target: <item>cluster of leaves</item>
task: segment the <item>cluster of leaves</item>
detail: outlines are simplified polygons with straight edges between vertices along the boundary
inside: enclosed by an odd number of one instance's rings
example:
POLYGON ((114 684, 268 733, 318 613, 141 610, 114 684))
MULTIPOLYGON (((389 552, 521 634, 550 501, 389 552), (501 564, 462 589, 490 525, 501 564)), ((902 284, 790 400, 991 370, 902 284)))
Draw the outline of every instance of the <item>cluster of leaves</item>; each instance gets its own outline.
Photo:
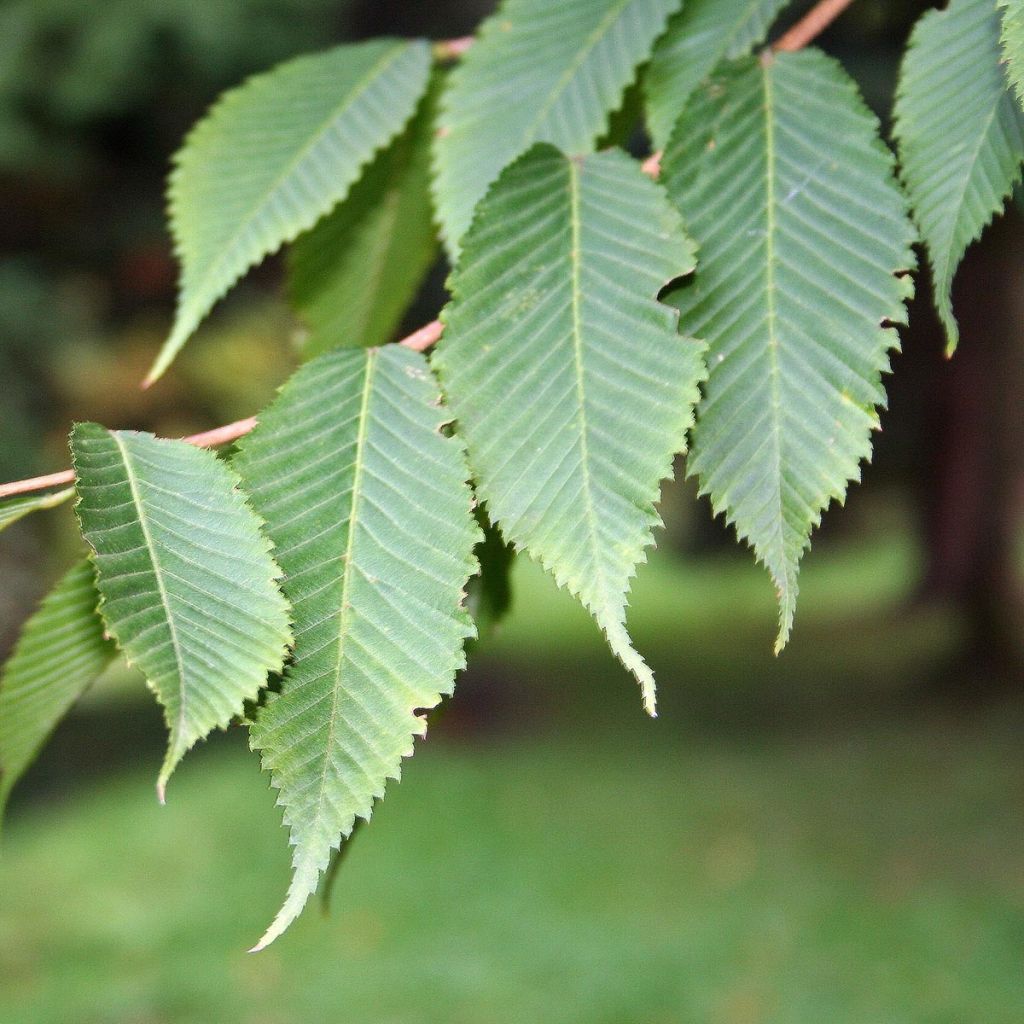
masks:
MULTIPOLYGON (((366 818, 461 667, 474 624, 466 607, 501 610, 509 545, 534 557, 587 607, 654 714, 655 680, 625 630, 630 581, 653 539, 660 485, 689 446, 688 470, 772 575, 780 600, 779 648, 793 627, 799 561, 824 510, 858 475, 885 399, 882 381, 910 292, 917 228, 930 254, 938 310, 955 345, 949 286, 959 260, 1018 181, 1024 149, 1019 88, 1024 80, 1024 0, 959 0, 920 19, 905 57, 895 117, 902 173, 847 72, 819 50, 752 53, 785 3, 778 0, 505 0, 452 71, 421 41, 380 40, 295 59, 225 95, 189 136, 170 179, 171 222, 182 271, 178 317, 149 379, 156 380, 223 294, 253 265, 288 243, 289 292, 308 329, 307 360, 227 460, 183 442, 80 423, 71 434, 80 524, 91 555, 60 582, 25 628, 0 687, 0 802, 68 707, 119 651, 142 670, 166 714, 170 740, 159 791, 187 749, 214 729, 242 719, 278 793, 294 849, 292 887, 261 948, 294 920, 357 818, 366 818), (453 264, 442 337, 431 356, 388 342, 442 242, 453 264), (627 89, 640 82, 644 123, 663 154, 658 182, 627 152, 596 149, 627 89)), ((0 506, 0 525, 64 499, 64 492, 0 506)))

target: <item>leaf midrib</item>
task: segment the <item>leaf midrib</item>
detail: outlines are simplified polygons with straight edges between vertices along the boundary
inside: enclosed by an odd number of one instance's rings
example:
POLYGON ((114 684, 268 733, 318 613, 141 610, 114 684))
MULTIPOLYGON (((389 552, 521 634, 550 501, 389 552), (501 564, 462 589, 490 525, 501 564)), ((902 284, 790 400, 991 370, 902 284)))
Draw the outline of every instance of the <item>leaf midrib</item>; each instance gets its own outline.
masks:
MULTIPOLYGON (((138 521, 146 544, 169 630, 178 671, 179 704, 176 725, 171 728, 176 741, 172 747, 175 751, 180 744, 185 722, 185 712, 187 697, 184 663, 176 626, 171 609, 169 596, 163 577, 163 571, 157 555, 157 550, 147 520, 137 478, 127 446, 116 432, 109 433, 117 446, 122 458, 132 498, 137 510, 138 521)), ((170 762, 172 754, 169 749, 167 758, 170 762)))
POLYGON ((768 348, 770 367, 769 375, 772 413, 772 430, 775 470, 776 498, 778 509, 778 525, 782 560, 785 564, 783 528, 781 447, 781 409, 780 370, 778 356, 777 313, 775 298, 775 235, 777 228, 775 212, 775 137, 773 113, 774 95, 770 63, 761 62, 764 89, 764 101, 766 157, 766 248, 765 274, 766 300, 769 340, 768 348))
POLYGON ((578 421, 585 510, 599 592, 603 603, 607 601, 606 582, 593 497, 589 460, 588 430, 584 378, 582 313, 580 303, 582 291, 580 273, 582 263, 579 167, 575 160, 568 159, 569 176, 571 243, 570 261, 571 265, 571 301, 574 366, 576 378, 576 390, 579 412, 578 421))
POLYGON ((535 140, 537 130, 591 53, 608 31, 613 23, 619 19, 625 9, 632 4, 635 0, 622 0, 618 5, 610 9, 586 38, 570 65, 566 68, 554 85, 549 95, 532 121, 528 125, 524 134, 524 144, 528 145, 535 140))
POLYGON ((316 144, 320 142, 330 126, 346 113, 367 90, 372 82, 381 76, 386 68, 408 49, 408 44, 400 44, 391 48, 376 61, 348 95, 343 103, 334 107, 292 159, 267 188, 249 215, 241 220, 229 240, 225 243, 215 261, 202 273, 196 272, 199 277, 215 279, 229 255, 233 255, 240 239, 253 223, 265 210, 271 199, 277 192, 286 178, 290 177, 316 144))
POLYGON ((367 349, 366 354, 366 365, 363 389, 361 398, 354 459, 355 463, 349 519, 349 529, 345 551, 342 556, 342 588, 338 620, 339 638, 325 748, 318 787, 316 808, 311 818, 311 824, 319 825, 325 796, 327 767, 334 743, 340 694, 340 684, 345 652, 345 640, 350 624, 351 603, 349 599, 351 581, 355 574, 352 570, 352 559, 361 501, 361 488, 365 459, 364 453, 367 439, 369 402, 378 353, 376 349, 367 349))
MULTIPOLYGON (((978 135, 969 163, 968 173, 963 176, 955 208, 956 214, 950 221, 950 228, 947 239, 947 244, 944 248, 942 277, 944 294, 948 292, 951 278, 950 267, 952 260, 954 247, 957 243, 957 236, 963 229, 961 218, 963 214, 966 194, 973 178, 982 150, 989 142, 989 135, 1006 94, 1005 90, 984 119, 984 127, 978 135)), ((961 247, 965 252, 969 240, 961 247)))

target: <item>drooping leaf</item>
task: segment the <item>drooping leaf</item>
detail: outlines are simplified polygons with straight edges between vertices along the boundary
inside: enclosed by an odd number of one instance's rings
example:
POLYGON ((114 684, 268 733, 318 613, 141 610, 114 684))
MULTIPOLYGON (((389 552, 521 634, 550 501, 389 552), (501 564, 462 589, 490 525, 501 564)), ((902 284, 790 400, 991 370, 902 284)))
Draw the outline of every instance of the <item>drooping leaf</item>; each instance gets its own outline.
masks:
POLYGON ((425 98, 416 117, 397 140, 377 158, 341 204, 309 232, 299 237, 289 253, 289 292, 294 305, 310 331, 302 353, 310 358, 336 347, 374 347, 390 341, 437 254, 437 240, 433 225, 430 191, 430 151, 435 110, 432 98, 425 98))
POLYGON ((915 26, 902 64, 896 101, 894 132, 898 142, 903 178, 928 252, 936 306, 946 332, 949 352, 955 349, 959 334, 951 303, 951 285, 962 256, 1004 204, 1019 176, 1024 152, 1024 115, 1011 92, 999 58, 999 14, 991 0, 952 0, 946 10, 927 12, 915 26))
POLYGON ((164 709, 171 740, 157 785, 162 800, 166 780, 187 750, 216 727, 225 727, 262 688, 269 672, 280 671, 290 640, 288 605, 274 581, 281 575, 256 517, 237 488, 238 477, 211 452, 181 441, 158 439, 149 434, 107 430, 96 424, 76 424, 70 439, 80 499, 76 507, 84 535, 93 550, 104 621, 130 663, 139 666, 164 709))
POLYGON ((376 40, 293 59, 225 94, 190 134, 177 158, 169 183, 170 220, 177 253, 182 266, 178 308, 173 328, 147 380, 157 379, 219 298, 254 264, 310 228, 344 198, 373 154, 396 136, 411 117, 428 81, 430 53, 424 42, 376 40))
POLYGON ((661 480, 670 475, 673 454, 683 448, 703 372, 702 345, 676 334, 676 313, 655 299, 662 285, 694 268, 694 253, 675 210, 638 164, 617 150, 574 160, 542 143, 506 170, 481 204, 450 285, 454 297, 442 316, 447 326, 434 358, 488 512, 510 542, 532 554, 586 605, 606 635, 612 650, 641 683, 645 706, 654 713, 654 675, 633 648, 624 624, 629 583, 660 520, 654 508, 661 480))
POLYGON ((23 627, 22 634, 0 677, 0 817, 13 786, 28 768, 57 724, 80 696, 109 665, 116 652, 113 642, 104 637, 103 623, 97 611, 98 598, 92 564, 83 559, 62 578, 23 627))
POLYGON ((670 19, 667 30, 655 47, 644 81, 649 131, 656 148, 664 148, 687 100, 696 88, 724 58, 737 58, 743 56, 764 39, 774 19, 789 0, 685 0, 682 9, 670 19))
POLYGON ((473 521, 467 469, 460 442, 440 432, 448 418, 423 356, 396 345, 381 349, 333 351, 311 362, 294 375, 239 448, 236 465, 276 547, 295 620, 295 650, 278 694, 271 694, 252 725, 252 743, 272 777, 293 843, 293 879, 284 905, 256 948, 263 948, 286 929, 313 892, 333 850, 351 831, 356 817, 368 818, 388 779, 398 777, 402 758, 411 755, 414 737, 425 732, 424 712, 452 690, 455 671, 464 665, 463 642, 474 630, 462 606, 463 589, 474 568, 472 549, 480 534, 473 521))
POLYGON ((52 491, 44 494, 19 496, 0 503, 0 532, 29 514, 36 511, 57 507, 70 499, 75 492, 73 487, 58 491, 52 491))
POLYGON ((880 380, 899 335, 888 324, 903 323, 911 279, 895 275, 914 267, 913 232, 893 171, 893 158, 878 136, 878 125, 843 68, 817 50, 727 64, 692 95, 663 159, 663 179, 700 248, 700 274, 668 298, 681 309, 681 329, 707 340, 709 376, 699 410, 687 469, 770 571, 780 599, 779 650, 790 634, 797 594, 797 568, 813 528, 832 499, 841 500, 871 449, 870 436, 886 397, 880 380))
POLYGON ((573 155, 588 152, 607 125, 609 113, 618 107, 625 90, 681 0, 512 0, 506 0, 482 26, 476 42, 452 73, 443 96, 435 154, 435 199, 443 235, 450 254, 455 255, 476 206, 500 171, 535 142, 546 141, 573 155))
POLYGON ((1024 108, 1024 0, 1000 0, 1000 5, 1003 9, 1001 40, 1003 57, 1006 63, 1009 77, 1016 91, 1020 103, 1024 108))

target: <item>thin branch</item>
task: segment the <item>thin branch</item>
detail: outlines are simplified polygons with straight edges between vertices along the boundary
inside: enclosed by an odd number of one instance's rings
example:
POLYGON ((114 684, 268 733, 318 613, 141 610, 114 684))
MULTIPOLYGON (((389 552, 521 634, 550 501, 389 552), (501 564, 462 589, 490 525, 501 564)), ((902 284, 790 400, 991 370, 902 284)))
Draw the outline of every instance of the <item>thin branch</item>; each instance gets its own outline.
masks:
POLYGON ((432 48, 435 59, 442 61, 450 61, 459 59, 474 44, 475 36, 470 35, 457 38, 435 42, 432 48))
POLYGON ((808 13, 773 44, 772 49, 778 52, 791 52, 799 50, 808 45, 851 4, 854 0, 820 0, 808 13))
POLYGON ((72 469, 60 472, 0 485, 0 499, 6 498, 28 493, 66 486, 73 483, 75 478, 72 469))
MULTIPOLYGON (((811 42, 837 17, 851 4, 854 0, 821 0, 804 17, 772 45, 772 50, 790 52, 800 50, 811 42)), ((74 471, 66 471, 0 485, 0 499, 65 486, 74 482, 74 471)), ((230 424, 184 438, 188 442, 201 447, 212 447, 231 442, 251 431, 257 423, 254 416, 230 424)), ((429 348, 442 336, 443 324, 438 320, 434 320, 415 331, 398 343, 415 351, 423 352, 429 348)), ((442 60, 454 60, 463 55, 473 43, 475 37, 467 36, 433 44, 435 56, 442 60)), ((656 151, 644 160, 641 170, 656 180, 660 173, 661 151, 656 151)))
MULTIPOLYGON (((219 427, 182 438, 186 442, 201 447, 213 447, 229 443, 247 434, 256 426, 257 418, 253 416, 219 427)), ((66 470, 61 472, 0 485, 0 500, 15 496, 74 484, 75 478, 73 470, 66 470)), ((414 351, 422 352, 430 348, 440 337, 443 331, 443 324, 437 319, 418 329, 397 343, 414 351)))

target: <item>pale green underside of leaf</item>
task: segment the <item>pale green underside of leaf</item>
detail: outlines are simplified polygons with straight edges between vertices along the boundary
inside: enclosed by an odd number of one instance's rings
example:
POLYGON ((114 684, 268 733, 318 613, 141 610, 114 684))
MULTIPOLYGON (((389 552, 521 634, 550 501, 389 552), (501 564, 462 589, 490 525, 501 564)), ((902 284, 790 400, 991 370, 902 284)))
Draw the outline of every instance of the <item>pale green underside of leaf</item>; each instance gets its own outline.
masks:
POLYGON ((882 323, 903 323, 911 282, 893 275, 914 267, 913 230, 893 174, 893 158, 878 137, 878 125, 840 65, 817 51, 807 50, 765 62, 752 58, 722 68, 692 96, 663 159, 663 179, 700 247, 700 270, 692 283, 669 297, 681 310, 681 329, 707 340, 709 375, 694 431, 688 470, 771 572, 780 600, 779 650, 790 634, 797 593, 797 567, 812 531, 831 500, 843 500, 848 482, 859 477, 859 463, 871 454, 870 432, 878 426, 877 408, 886 402, 880 375, 888 369, 888 351, 898 345, 897 332, 882 323))
POLYGON ((332 851, 351 831, 356 817, 368 818, 388 779, 398 778, 401 760, 413 752, 413 738, 426 730, 423 713, 452 690, 455 672, 464 665, 463 642, 474 630, 462 604, 464 588, 474 569, 473 547, 480 535, 472 516, 468 472, 460 442, 440 432, 448 418, 423 356, 396 345, 378 349, 330 352, 301 368, 261 417, 255 431, 241 442, 236 464, 275 545, 294 614, 295 648, 279 694, 271 694, 254 719, 251 738, 274 782, 293 846, 293 879, 284 906, 256 948, 263 948, 286 929, 315 889, 332 851))
POLYGON ((666 31, 655 48, 644 78, 648 130, 657 149, 664 148, 687 100, 697 86, 710 74, 723 58, 742 57, 763 40, 776 16, 789 0, 685 0, 682 10, 672 17, 666 31))
POLYGON ((1006 63, 1008 75, 1016 91, 1019 102, 1024 107, 1024 0, 1000 0, 1002 11, 1002 27, 1001 40, 1003 57, 1006 63))
POLYGON ((430 151, 433 133, 434 104, 425 99, 418 114, 400 137, 379 155, 343 202, 309 232, 299 237, 290 251, 288 265, 290 300, 309 330, 302 353, 310 358, 336 347, 374 347, 392 340, 407 308, 436 257, 438 246, 433 224, 430 191, 430 151))
POLYGON ((237 488, 237 476, 211 452, 180 441, 158 439, 149 434, 107 430, 97 424, 77 424, 70 438, 80 499, 76 507, 84 536, 92 548, 104 621, 130 663, 139 667, 164 709, 171 738, 158 783, 161 796, 168 777, 185 752, 214 728, 226 726, 264 686, 268 673, 281 670, 290 639, 288 605, 275 582, 280 574, 256 517, 237 488))
POLYGON ((427 85, 431 57, 426 43, 380 40, 341 47, 289 61, 225 94, 191 133, 176 159, 169 185, 169 208, 171 227, 182 268, 177 315, 171 332, 148 379, 158 378, 215 303, 249 268, 312 226, 342 200, 375 152, 395 137, 412 115, 427 85))
POLYGON ((624 626, 629 583, 660 520, 654 508, 661 480, 670 475, 673 454, 682 449, 703 374, 702 345, 676 334, 676 313, 655 299, 662 285, 694 268, 694 250, 664 192, 619 150, 573 160, 541 144, 504 171, 479 208, 450 287, 453 299, 442 315, 447 327, 433 359, 468 451, 480 495, 505 537, 535 558, 586 605, 606 635, 613 651, 640 682, 646 708, 654 713, 654 681, 650 670, 633 648, 624 626))
POLYGON ((75 494, 74 487, 39 495, 28 495, 16 497, 0 503, 0 532, 26 516, 36 511, 54 508, 68 501, 75 494))
POLYGON ((451 75, 443 96, 435 154, 434 194, 443 236, 453 261, 476 205, 501 170, 536 141, 550 142, 572 155, 588 152, 607 126, 609 113, 618 106, 626 89, 680 0, 508 0, 482 25, 476 42, 451 75))
POLYGON ((999 15, 992 0, 953 0, 945 11, 928 11, 916 24, 903 60, 895 108, 894 133, 899 145, 902 174, 931 263, 936 308, 946 331, 949 350, 955 349, 959 334, 951 303, 952 281, 963 254, 1003 205, 1019 175, 1024 152, 1024 116, 1009 88, 999 55, 999 15))
POLYGON ((109 665, 116 652, 113 642, 104 638, 103 624, 97 612, 98 595, 94 583, 93 566, 84 559, 62 578, 23 627, 21 635, 0 679, 0 816, 12 787, 37 755, 49 735, 79 697, 109 665))

